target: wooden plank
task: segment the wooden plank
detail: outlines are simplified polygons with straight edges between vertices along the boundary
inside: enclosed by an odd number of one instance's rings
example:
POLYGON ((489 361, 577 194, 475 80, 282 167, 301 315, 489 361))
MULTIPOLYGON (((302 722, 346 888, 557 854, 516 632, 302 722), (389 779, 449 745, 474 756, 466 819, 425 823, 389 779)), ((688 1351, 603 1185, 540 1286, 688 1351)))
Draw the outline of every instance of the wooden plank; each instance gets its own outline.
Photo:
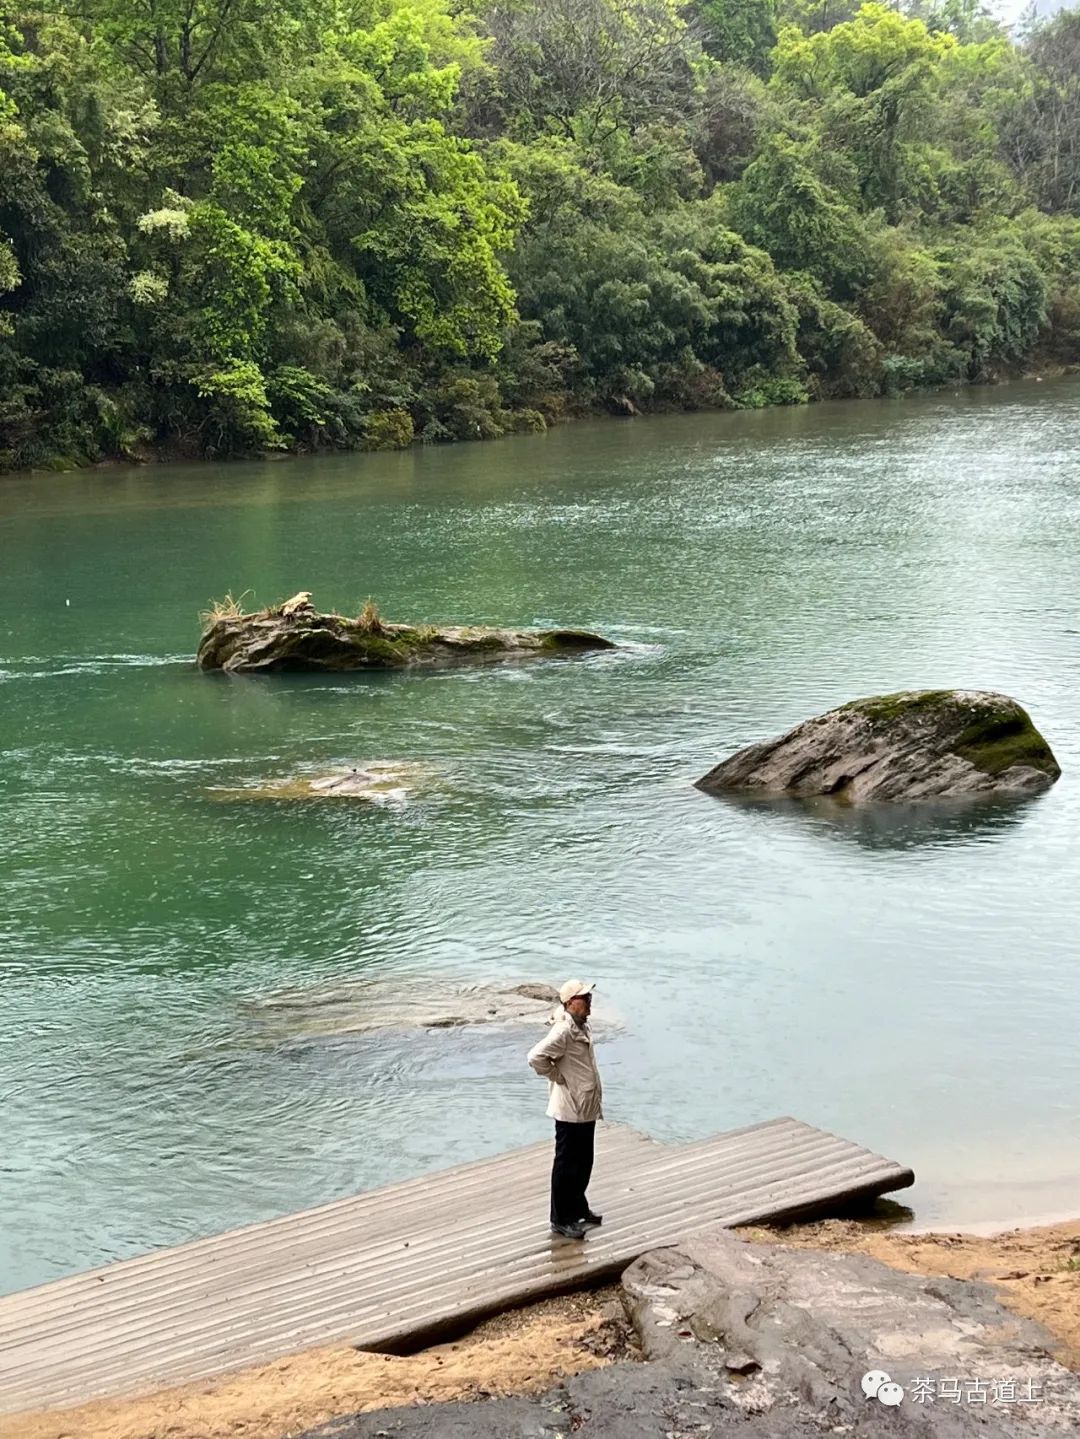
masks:
POLYGON ((366 1349, 402 1350, 472 1323, 494 1310, 609 1278, 643 1251, 716 1223, 733 1224, 820 1211, 849 1197, 881 1194, 912 1183, 911 1171, 846 1140, 786 1117, 681 1146, 662 1145, 621 1126, 600 1126, 593 1196, 606 1211, 605 1225, 581 1244, 553 1238, 545 1224, 551 1148, 547 1142, 78 1275, 0 1299, 0 1413, 81 1402, 97 1395, 133 1393, 221 1373, 320 1344, 348 1341, 366 1349))
MULTIPOLYGON (((220 1236, 217 1244, 185 1246, 187 1262, 181 1274, 173 1261, 179 1250, 165 1250, 154 1256, 154 1321, 170 1324, 192 1295, 204 1307, 216 1292, 229 1301, 231 1314, 241 1312, 245 1300, 262 1308, 287 1294, 292 1313, 307 1291, 316 1290, 323 1304, 331 1276, 348 1285, 362 1272, 379 1263, 383 1294, 392 1278, 395 1259, 430 1259, 434 1240, 451 1225, 451 1249, 469 1232, 490 1248, 500 1226, 508 1227, 517 1243, 522 1232, 522 1213, 529 1213, 546 1241, 545 1213, 550 1143, 505 1156, 495 1206, 486 1203, 477 1216, 477 1192, 471 1187, 462 1192, 460 1171, 453 1171, 454 1189, 445 1188, 440 1173, 437 1197, 429 1193, 416 1208, 402 1214, 397 1205, 398 1186, 357 1197, 357 1210, 364 1215, 372 1198, 378 1198, 384 1210, 362 1225, 314 1235, 320 1246, 314 1254, 281 1244, 280 1223, 275 1221, 259 1253, 254 1252, 251 1229, 220 1236), (244 1245, 240 1262, 223 1260, 239 1240, 244 1245), (462 1194, 472 1230, 462 1223, 462 1194), (527 1164, 514 1163, 524 1154, 527 1164)), ((74 1353, 80 1328, 93 1334, 103 1315, 116 1333, 130 1313, 147 1318, 147 1297, 141 1280, 149 1265, 140 1258, 0 1300, 5 1319, 19 1318, 20 1345, 40 1336, 50 1346, 61 1339, 74 1353)), ((610 1174, 616 1183, 623 1172, 632 1180, 638 1169, 623 1170, 615 1162, 627 1149, 647 1151, 652 1175, 674 1180, 677 1169, 695 1163, 696 1145, 669 1151, 621 1127, 605 1127, 598 1137, 598 1171, 610 1174)), ((788 1157, 846 1142, 789 1124, 761 1128, 748 1154, 757 1163, 781 1147, 788 1157)), ((709 1145, 708 1153, 726 1158, 732 1175, 747 1172, 746 1144, 723 1135, 709 1145)), ((298 1223, 318 1211, 296 1216, 298 1223)), ((492 1182, 485 1178, 485 1196, 492 1182)))
MULTIPOLYGON (((256 1284, 228 1295, 228 1325, 243 1326, 274 1309, 281 1315, 281 1329, 303 1346, 336 1334, 346 1317, 353 1319, 355 1343, 368 1343, 367 1312, 360 1298, 367 1275, 379 1274, 373 1336, 379 1338, 379 1321, 410 1295, 430 1295, 446 1272, 452 1289, 475 1276, 509 1272, 522 1252, 524 1234, 539 1236, 541 1263, 550 1265, 551 1239, 544 1221, 547 1174, 529 1191, 520 1192, 529 1206, 505 1208, 506 1196, 500 1192, 500 1208, 461 1223, 440 1212, 438 1221, 408 1240, 399 1234, 389 1239, 381 1235, 350 1253, 305 1269, 301 1274, 259 1270, 256 1284), (531 1211, 531 1223, 521 1215, 531 1211)), ((673 1155, 643 1175, 630 1171, 624 1192, 635 1197, 627 1220, 634 1243, 651 1193, 655 1195, 662 1213, 686 1211, 699 1194, 711 1205, 730 1192, 744 1199, 762 1166, 744 1161, 733 1173, 726 1149, 713 1153, 673 1155)), ((182 1325, 181 1347, 194 1354, 219 1349, 225 1332, 219 1313, 206 1302, 210 1293, 198 1295, 203 1323, 187 1322, 189 1305, 177 1304, 171 1287, 157 1294, 155 1307, 117 1314, 107 1305, 114 1340, 126 1343, 125 1362, 138 1361, 145 1346, 154 1346, 163 1362, 175 1357, 161 1336, 182 1325)), ((68 1367, 81 1372, 99 1368, 98 1317, 86 1314, 76 1332, 62 1326, 36 1334, 42 1345, 39 1358, 62 1336, 68 1367)), ((770 1181, 805 1172, 812 1159, 820 1171, 845 1143, 811 1130, 808 1135, 788 1142, 791 1152, 769 1166, 770 1181)), ((5 1368, 18 1373, 19 1357, 5 1355, 5 1368)), ((263 1320, 263 1336, 273 1342, 280 1334, 263 1320)), ((617 1213, 619 1183, 613 1189, 617 1213)), ((607 1233, 598 1245, 604 1251, 607 1233)))
MULTIPOLYGON (((137 1286, 148 1269, 160 1280, 168 1274, 174 1282, 190 1271, 205 1277, 209 1264, 222 1273, 230 1260, 243 1269, 260 1250, 280 1256, 287 1252, 302 1256, 309 1242, 319 1254, 354 1235, 358 1225, 378 1224, 383 1217, 393 1226, 395 1218, 411 1208, 425 1210, 432 1206, 431 1173, 401 1183, 357 1194, 330 1203, 96 1268, 0 1298, 5 1318, 18 1312, 28 1317, 35 1310, 51 1315, 60 1301, 102 1295, 104 1282, 112 1293, 132 1280, 137 1286)), ((551 1142, 546 1140, 520 1149, 438 1171, 440 1207, 463 1200, 520 1173, 535 1175, 551 1160, 551 1142)), ((597 1134, 598 1153, 613 1154, 629 1148, 657 1149, 656 1141, 624 1125, 607 1125, 597 1134)))

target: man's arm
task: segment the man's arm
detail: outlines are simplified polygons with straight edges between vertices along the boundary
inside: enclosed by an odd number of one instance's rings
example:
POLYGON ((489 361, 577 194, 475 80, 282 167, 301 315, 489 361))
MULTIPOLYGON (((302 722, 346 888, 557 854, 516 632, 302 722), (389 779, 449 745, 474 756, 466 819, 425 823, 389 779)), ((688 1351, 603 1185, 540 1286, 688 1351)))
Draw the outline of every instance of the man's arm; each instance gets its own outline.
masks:
POLYGON ((528 1063, 539 1075, 559 1084, 566 1083, 558 1068, 557 1061, 565 1051, 568 1038, 566 1024, 559 1023, 554 1026, 549 1034, 528 1052, 528 1063))

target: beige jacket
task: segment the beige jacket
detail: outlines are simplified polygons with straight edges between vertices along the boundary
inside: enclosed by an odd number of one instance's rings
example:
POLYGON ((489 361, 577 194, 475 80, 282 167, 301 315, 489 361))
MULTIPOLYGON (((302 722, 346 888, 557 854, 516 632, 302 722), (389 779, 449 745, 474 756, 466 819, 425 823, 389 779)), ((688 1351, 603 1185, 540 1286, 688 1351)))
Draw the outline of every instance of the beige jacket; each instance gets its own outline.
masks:
POLYGON ((591 1122, 602 1118, 602 1087, 595 1059, 592 1038, 588 1023, 580 1026, 566 1012, 552 1026, 547 1036, 531 1049, 527 1061, 536 1072, 551 1081, 547 1115, 557 1120, 572 1122, 591 1122))

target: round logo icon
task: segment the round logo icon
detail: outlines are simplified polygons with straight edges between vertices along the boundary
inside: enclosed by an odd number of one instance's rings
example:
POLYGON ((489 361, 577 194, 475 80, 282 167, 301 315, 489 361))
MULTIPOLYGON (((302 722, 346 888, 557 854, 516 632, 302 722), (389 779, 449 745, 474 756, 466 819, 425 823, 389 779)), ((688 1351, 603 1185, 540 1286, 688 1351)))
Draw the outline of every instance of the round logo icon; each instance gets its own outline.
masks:
POLYGON ((861 1387, 866 1398, 876 1398, 886 1406, 895 1407, 903 1401, 905 1392, 901 1385, 893 1381, 887 1372, 880 1370, 869 1370, 862 1376, 861 1387))

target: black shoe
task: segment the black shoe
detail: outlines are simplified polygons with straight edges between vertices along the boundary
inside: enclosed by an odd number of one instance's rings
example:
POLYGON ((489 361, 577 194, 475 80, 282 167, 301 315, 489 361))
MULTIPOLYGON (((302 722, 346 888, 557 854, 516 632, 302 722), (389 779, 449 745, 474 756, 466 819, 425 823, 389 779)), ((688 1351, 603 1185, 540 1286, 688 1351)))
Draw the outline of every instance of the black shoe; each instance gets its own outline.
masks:
POLYGON ((564 1224, 552 1223, 550 1227, 552 1233, 571 1239, 580 1240, 585 1237, 585 1230, 580 1223, 573 1224, 564 1224))
POLYGON ((587 1210, 585 1215, 577 1222, 580 1227, 598 1227, 602 1225, 602 1216, 591 1211, 587 1210))

